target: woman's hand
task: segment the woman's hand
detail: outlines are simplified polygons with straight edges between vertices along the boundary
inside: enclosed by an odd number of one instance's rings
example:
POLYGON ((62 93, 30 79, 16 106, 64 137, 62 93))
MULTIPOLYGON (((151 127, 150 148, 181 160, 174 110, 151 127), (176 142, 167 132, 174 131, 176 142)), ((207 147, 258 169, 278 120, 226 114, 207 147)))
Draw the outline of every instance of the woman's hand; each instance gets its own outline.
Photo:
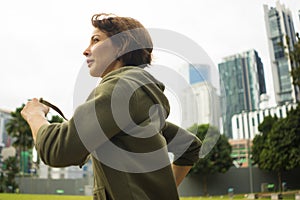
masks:
POLYGON ((45 117, 49 111, 49 107, 39 102, 37 98, 33 98, 33 99, 28 101, 24 108, 22 109, 21 114, 24 119, 29 123, 32 118, 40 116, 45 118, 45 117))
POLYGON ((22 109, 21 113, 22 117, 26 120, 30 127, 32 132, 32 135, 35 142, 36 140, 37 133, 40 127, 45 124, 49 124, 45 116, 49 111, 49 107, 39 102, 37 98, 33 98, 32 100, 28 101, 24 108, 22 109))

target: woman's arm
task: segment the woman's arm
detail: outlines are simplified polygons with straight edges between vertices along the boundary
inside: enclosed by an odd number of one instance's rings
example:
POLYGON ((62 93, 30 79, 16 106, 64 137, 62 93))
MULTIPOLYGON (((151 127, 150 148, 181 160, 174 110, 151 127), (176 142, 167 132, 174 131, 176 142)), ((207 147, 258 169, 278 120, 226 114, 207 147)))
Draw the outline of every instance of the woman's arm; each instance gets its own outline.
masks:
POLYGON ((22 117, 26 120, 29 125, 30 126, 34 142, 36 143, 36 139, 39 128, 43 126, 43 125, 50 124, 47 120, 45 116, 49 111, 49 107, 46 106, 39 102, 37 98, 34 98, 25 105, 21 112, 22 117))
POLYGON ((63 167, 73 165, 82 165, 86 159, 89 154, 85 147, 82 143, 79 137, 73 120, 67 122, 61 123, 49 123, 45 116, 48 112, 49 108, 38 101, 38 99, 34 98, 26 104, 21 113, 23 117, 28 123, 31 129, 36 148, 39 155, 45 164, 55 167, 63 167))
POLYGON ((165 126, 162 130, 162 134, 163 134, 168 144, 168 151, 174 154, 174 161, 172 165, 172 168, 176 182, 176 185, 179 186, 179 185, 187 174, 191 168, 199 159, 199 153, 201 145, 202 144, 198 137, 184 129, 181 128, 176 125, 167 121, 165 126))

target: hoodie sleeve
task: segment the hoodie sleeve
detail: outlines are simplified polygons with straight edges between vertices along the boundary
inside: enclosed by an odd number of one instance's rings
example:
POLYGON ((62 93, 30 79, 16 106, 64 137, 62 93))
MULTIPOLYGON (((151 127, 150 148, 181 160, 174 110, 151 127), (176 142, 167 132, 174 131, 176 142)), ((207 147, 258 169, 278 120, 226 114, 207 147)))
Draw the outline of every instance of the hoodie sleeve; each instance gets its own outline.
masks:
POLYGON ((50 166, 57 167, 64 167, 74 165, 83 165, 88 157, 89 153, 81 141, 76 131, 73 120, 68 121, 70 122, 57 123, 53 123, 49 125, 43 125, 39 130, 37 136, 37 140, 35 146, 39 155, 44 163, 50 166))
POLYGON ((199 160, 199 153, 202 143, 199 139, 198 137, 184 129, 181 128, 169 122, 166 122, 165 126, 162 130, 162 133, 166 140, 168 144, 168 151, 174 154, 174 160, 173 164, 181 166, 191 166, 196 162, 199 160))
POLYGON ((109 83, 102 84, 95 88, 88 98, 86 102, 77 107, 72 118, 68 122, 58 123, 53 123, 49 125, 45 125, 40 128, 37 135, 36 148, 39 155, 45 164, 55 167, 64 167, 74 165, 82 165, 87 159, 90 153, 100 146, 120 131, 118 127, 114 122, 110 104, 111 100, 111 93, 114 83, 108 82, 109 83))

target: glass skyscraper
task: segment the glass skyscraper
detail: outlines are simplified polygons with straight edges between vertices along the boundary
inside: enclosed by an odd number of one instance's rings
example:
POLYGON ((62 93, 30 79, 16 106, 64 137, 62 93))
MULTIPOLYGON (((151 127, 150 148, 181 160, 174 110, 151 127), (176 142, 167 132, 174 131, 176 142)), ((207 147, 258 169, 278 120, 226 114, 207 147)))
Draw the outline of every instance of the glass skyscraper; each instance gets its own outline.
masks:
POLYGON ((205 81, 210 82, 211 82, 210 77, 210 72, 209 67, 208 65, 198 64, 189 64, 189 83, 192 84, 203 82, 205 81))
POLYGON ((184 92, 182 98, 183 102, 181 106, 182 116, 182 126, 185 128, 189 128, 196 123, 200 125, 201 124, 209 124, 217 128, 220 128, 220 114, 221 116, 220 107, 220 95, 217 90, 219 82, 214 82, 217 75, 212 72, 216 69, 212 65, 200 63, 189 63, 188 65, 184 65, 180 70, 180 72, 184 77, 189 84, 189 88, 184 88, 183 90, 184 92))
POLYGON ((289 48, 284 48, 289 46, 292 50, 296 42, 296 38, 295 33, 291 12, 278 2, 276 4, 276 8, 265 5, 264 6, 265 23, 266 27, 270 57, 274 88, 275 99, 277 104, 280 105, 284 104, 287 102, 296 102, 298 94, 297 90, 292 83, 292 78, 290 72, 293 67, 290 60, 288 56, 289 48))
POLYGON ((265 79, 264 74, 263 65, 259 56, 257 52, 254 49, 238 54, 227 57, 223 59, 224 61, 218 65, 220 78, 221 92, 221 101, 223 128, 223 132, 227 137, 232 138, 232 128, 231 119, 234 114, 242 113, 240 112, 245 111, 251 111, 255 110, 259 108, 260 99, 260 95, 266 93, 265 79))

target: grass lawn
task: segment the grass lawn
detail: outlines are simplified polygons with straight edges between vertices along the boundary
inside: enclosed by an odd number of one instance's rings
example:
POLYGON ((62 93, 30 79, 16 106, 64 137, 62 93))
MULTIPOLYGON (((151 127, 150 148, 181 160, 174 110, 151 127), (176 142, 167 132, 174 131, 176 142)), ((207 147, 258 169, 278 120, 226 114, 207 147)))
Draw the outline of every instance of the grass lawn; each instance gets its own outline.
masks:
MULTIPOLYGON (((26 194, 6 194, 0 193, 0 200, 92 200, 92 197, 90 196, 76 196, 58 195, 46 195, 26 194)), ((225 200, 229 200, 231 199, 227 196, 216 196, 214 197, 181 197, 180 200, 218 200, 216 199, 225 200)), ((233 199, 234 200, 245 200, 248 199, 241 195, 235 195, 233 199)), ((286 199, 296 199, 294 198, 283 198, 286 199)), ((263 198, 266 199, 271 199, 269 198, 263 198)))
POLYGON ((56 195, 46 195, 28 194, 0 194, 0 200, 92 200, 92 197, 90 196, 76 196, 56 195))

